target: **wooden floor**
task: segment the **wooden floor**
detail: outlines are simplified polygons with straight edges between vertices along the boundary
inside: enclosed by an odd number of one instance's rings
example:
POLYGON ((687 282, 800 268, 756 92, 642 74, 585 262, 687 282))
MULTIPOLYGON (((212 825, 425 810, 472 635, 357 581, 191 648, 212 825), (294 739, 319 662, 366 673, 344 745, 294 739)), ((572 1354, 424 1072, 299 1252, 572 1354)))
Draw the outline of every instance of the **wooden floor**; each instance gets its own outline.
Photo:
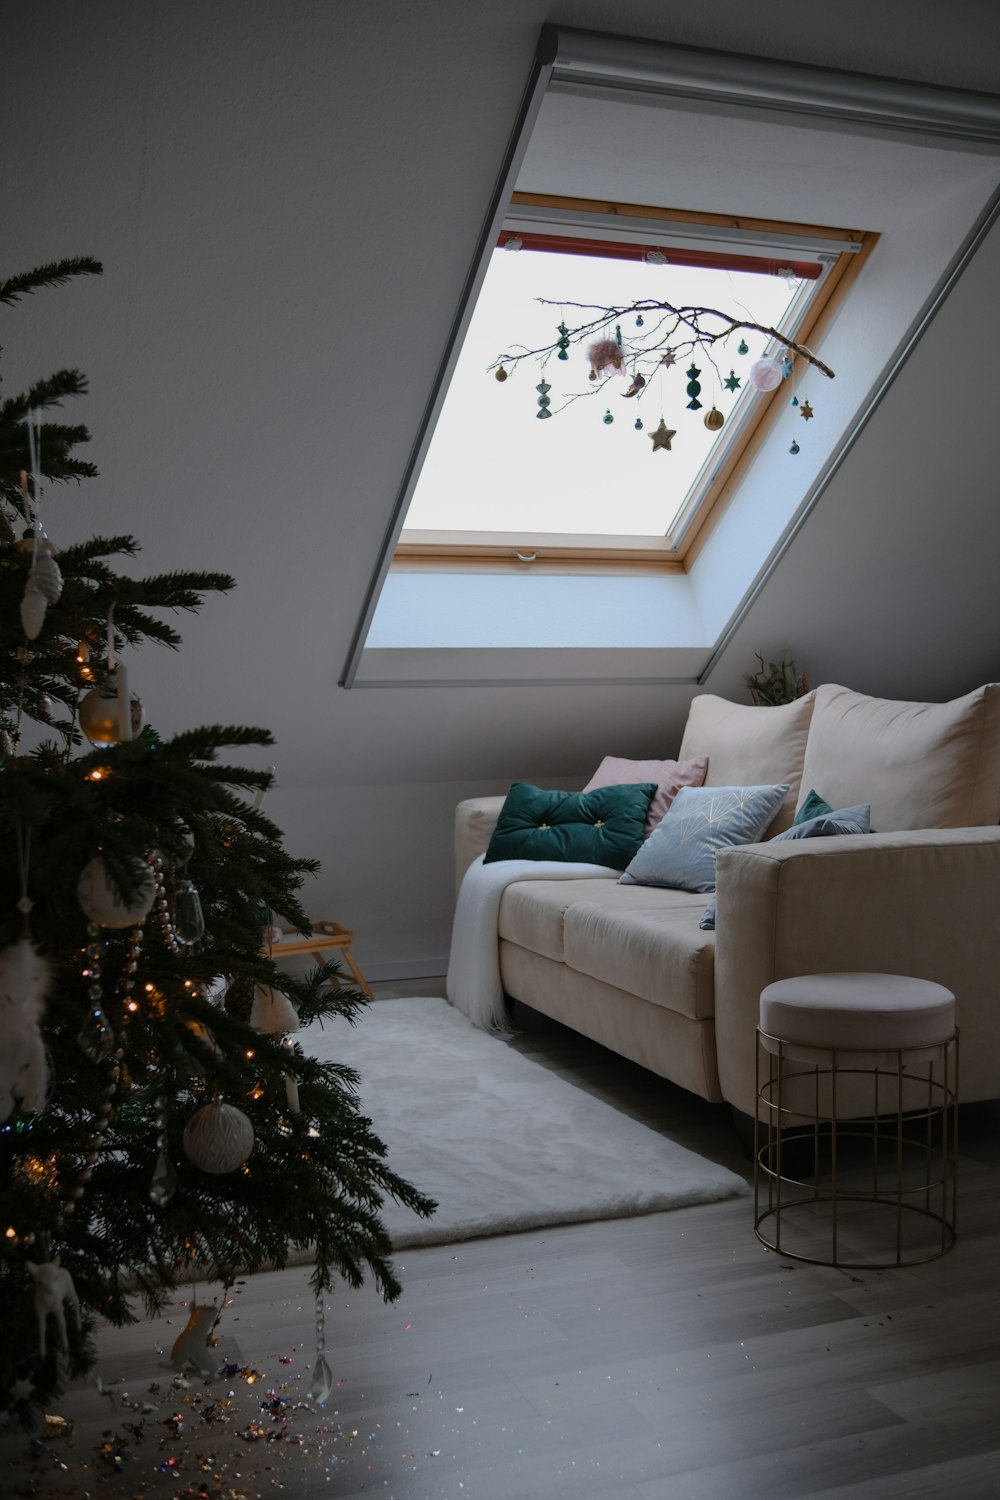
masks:
MULTIPOLYGON (((327 1351, 336 1386, 324 1410, 297 1405, 308 1388, 314 1351, 314 1310, 305 1269, 259 1276, 238 1287, 219 1331, 230 1373, 221 1382, 176 1386, 165 1355, 188 1315, 180 1304, 169 1318, 104 1335, 99 1369, 104 1391, 91 1385, 69 1393, 56 1412, 74 1425, 37 1443, 6 1438, 0 1488, 3 1497, 220 1497, 392 1497, 396 1500, 805 1500, 973 1497, 1000 1494, 1000 1105, 963 1110, 959 1242, 944 1259, 910 1271, 842 1272, 785 1261, 756 1242, 747 1200, 400 1253, 404 1295, 390 1307, 369 1290, 332 1297, 327 1310, 327 1351)), ((549 1065, 694 1148, 746 1174, 727 1115, 559 1029, 525 1034, 518 1044, 549 1065)), ((439 981, 397 987, 401 993, 441 993, 439 981)))

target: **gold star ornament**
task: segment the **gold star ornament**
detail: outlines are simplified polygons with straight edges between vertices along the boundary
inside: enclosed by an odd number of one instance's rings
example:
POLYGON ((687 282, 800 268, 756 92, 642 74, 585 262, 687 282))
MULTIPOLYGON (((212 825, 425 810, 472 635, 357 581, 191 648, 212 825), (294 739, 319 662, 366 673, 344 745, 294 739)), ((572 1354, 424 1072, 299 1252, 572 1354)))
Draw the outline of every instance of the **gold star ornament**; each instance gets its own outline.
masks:
POLYGON ((813 409, 807 399, 800 405, 800 414, 804 420, 810 420, 814 415, 813 409))
POLYGON ((668 429, 662 416, 658 427, 652 432, 648 434, 652 441, 653 446, 652 451, 654 452, 661 448, 671 452, 671 440, 676 434, 676 430, 668 429))

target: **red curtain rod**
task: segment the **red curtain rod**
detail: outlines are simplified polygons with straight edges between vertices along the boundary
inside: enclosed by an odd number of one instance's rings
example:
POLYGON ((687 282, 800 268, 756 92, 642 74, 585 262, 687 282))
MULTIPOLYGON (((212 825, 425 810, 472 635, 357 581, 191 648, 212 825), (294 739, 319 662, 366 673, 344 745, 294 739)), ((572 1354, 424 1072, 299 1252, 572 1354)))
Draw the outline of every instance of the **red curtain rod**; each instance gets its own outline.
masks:
POLYGON ((689 249, 680 250, 647 244, 605 241, 578 237, 568 237, 531 232, 502 231, 497 242, 498 248, 503 248, 512 240, 519 240, 524 250, 589 256, 599 258, 645 261, 650 250, 659 250, 667 264, 728 270, 770 275, 783 274, 790 270, 798 279, 815 280, 821 276, 824 267, 820 263, 689 249))

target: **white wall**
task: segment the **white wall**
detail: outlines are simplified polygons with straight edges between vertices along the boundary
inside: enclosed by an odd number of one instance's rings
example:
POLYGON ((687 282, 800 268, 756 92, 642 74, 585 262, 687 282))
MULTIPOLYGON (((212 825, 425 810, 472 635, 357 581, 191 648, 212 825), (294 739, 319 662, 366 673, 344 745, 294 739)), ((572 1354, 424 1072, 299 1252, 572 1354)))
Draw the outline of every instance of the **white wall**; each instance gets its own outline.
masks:
MULTIPOLYGON (((96 7, 37 0, 4 20, 4 262, 10 272, 73 253, 103 258, 104 280, 38 295, 1 318, 5 389, 69 363, 87 370, 93 391, 84 404, 101 479, 53 498, 45 520, 54 539, 132 529, 143 543, 142 568, 211 567, 234 572, 239 589, 181 625, 187 645, 180 657, 149 647, 129 672, 161 732, 205 721, 270 724, 281 783, 271 806, 295 849, 325 862, 314 909, 355 927, 359 954, 373 973, 441 962, 451 903, 448 810, 457 795, 524 779, 584 778, 604 753, 667 754, 676 745, 690 692, 670 687, 503 687, 337 690, 337 680, 519 100, 546 0, 507 0, 506 4, 243 0, 108 0, 96 7)), ((953 299, 780 570, 708 687, 737 693, 754 649, 795 648, 817 673, 886 693, 941 695, 997 672, 993 572, 997 548, 991 366, 998 346, 994 247, 953 299)), ((847 0, 825 10, 793 0, 719 0, 709 9, 659 0, 562 0, 559 22, 1000 91, 1000 25, 994 4, 847 0)))

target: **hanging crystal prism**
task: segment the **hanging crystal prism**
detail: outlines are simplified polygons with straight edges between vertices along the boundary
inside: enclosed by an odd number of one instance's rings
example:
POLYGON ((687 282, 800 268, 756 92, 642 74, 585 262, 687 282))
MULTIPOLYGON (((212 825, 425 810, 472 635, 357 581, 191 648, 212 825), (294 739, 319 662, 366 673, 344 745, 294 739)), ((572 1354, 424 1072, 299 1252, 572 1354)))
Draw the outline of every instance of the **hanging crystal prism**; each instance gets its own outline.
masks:
POLYGON ((83 1053, 91 1062, 96 1064, 106 1060, 114 1052, 115 1042, 113 1032, 99 1003, 92 1000, 85 1021, 78 1034, 77 1041, 83 1053))
POLYGON ((176 1168, 164 1149, 160 1149, 151 1181, 148 1195, 151 1203, 158 1208, 166 1207, 174 1196, 177 1184, 176 1168))
POLYGON ((176 882, 174 901, 174 927, 176 937, 182 942, 189 945, 200 941, 205 932, 205 923, 199 893, 193 882, 187 878, 182 878, 176 882))
POLYGON ((314 1367, 312 1381, 306 1399, 310 1402, 316 1404, 324 1404, 331 1394, 334 1382, 331 1370, 325 1356, 321 1353, 317 1357, 314 1367))
POLYGON ((313 1370, 312 1381, 306 1396, 307 1401, 317 1404, 323 1404, 330 1396, 334 1383, 332 1373, 325 1357, 325 1309, 322 1291, 316 1293, 315 1316, 315 1325, 317 1354, 313 1370))

